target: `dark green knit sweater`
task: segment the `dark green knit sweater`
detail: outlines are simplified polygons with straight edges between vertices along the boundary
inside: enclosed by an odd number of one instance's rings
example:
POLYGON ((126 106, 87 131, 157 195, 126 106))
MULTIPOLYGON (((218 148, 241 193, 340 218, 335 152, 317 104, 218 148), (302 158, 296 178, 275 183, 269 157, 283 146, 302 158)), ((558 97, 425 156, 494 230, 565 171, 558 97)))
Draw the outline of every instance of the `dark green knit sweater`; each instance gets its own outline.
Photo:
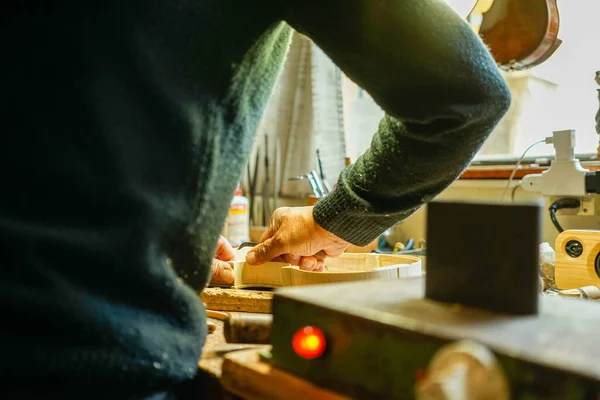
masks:
POLYGON ((260 117, 283 63, 293 27, 312 38, 354 81, 367 90, 387 113, 369 151, 342 174, 337 189, 315 207, 315 218, 324 228, 359 246, 368 242, 442 191, 465 167, 509 105, 509 92, 484 46, 466 24, 438 0, 137 0, 69 1, 22 1, 2 13, 2 133, 0 141, 0 314, 0 375, 7 388, 38 387, 49 393, 64 386, 93 393, 140 389, 154 390, 192 378, 206 334, 205 313, 196 293, 209 279, 210 262, 229 203, 248 156, 260 117))

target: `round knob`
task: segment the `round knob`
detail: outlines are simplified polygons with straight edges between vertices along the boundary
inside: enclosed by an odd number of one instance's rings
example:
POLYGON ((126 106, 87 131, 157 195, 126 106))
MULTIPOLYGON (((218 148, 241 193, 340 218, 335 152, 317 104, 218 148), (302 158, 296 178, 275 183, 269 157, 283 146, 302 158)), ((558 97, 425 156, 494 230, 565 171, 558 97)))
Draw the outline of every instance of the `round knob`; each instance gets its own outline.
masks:
POLYGON ((582 243, 576 240, 571 240, 566 243, 565 247, 565 251, 568 256, 572 258, 577 258, 583 254, 583 247, 582 243))
POLYGON ((416 399, 421 400, 506 400, 510 399, 508 382, 504 374, 491 351, 484 346, 472 341, 459 341, 443 347, 435 354, 428 367, 425 376, 416 385, 416 399))

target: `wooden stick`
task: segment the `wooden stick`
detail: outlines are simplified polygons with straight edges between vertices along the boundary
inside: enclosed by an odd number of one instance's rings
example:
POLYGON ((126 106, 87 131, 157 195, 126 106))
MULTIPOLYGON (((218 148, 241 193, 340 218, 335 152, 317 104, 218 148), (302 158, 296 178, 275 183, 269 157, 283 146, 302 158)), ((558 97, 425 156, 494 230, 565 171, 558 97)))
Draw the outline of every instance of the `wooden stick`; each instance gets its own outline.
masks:
POLYGON ((228 318, 229 314, 224 312, 212 310, 207 310, 207 316, 210 318, 218 319, 219 320, 224 321, 228 318))

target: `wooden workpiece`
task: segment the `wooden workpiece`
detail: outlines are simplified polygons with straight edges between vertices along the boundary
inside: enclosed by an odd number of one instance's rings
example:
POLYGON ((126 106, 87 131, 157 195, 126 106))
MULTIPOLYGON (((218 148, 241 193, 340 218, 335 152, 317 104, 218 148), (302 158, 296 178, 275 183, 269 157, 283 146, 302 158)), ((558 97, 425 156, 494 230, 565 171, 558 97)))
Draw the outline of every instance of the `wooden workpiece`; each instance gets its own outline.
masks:
POLYGON ((206 288, 201 293, 201 299, 206 304, 206 308, 210 310, 221 311, 233 311, 259 313, 271 313, 272 307, 273 292, 265 291, 244 290, 221 288, 206 288))
POLYGON ((232 262, 234 270, 236 288, 242 288, 265 287, 272 288, 294 286, 314 285, 355 281, 380 280, 395 280, 422 276, 421 260, 417 257, 405 255, 388 255, 369 253, 346 253, 336 258, 326 258, 325 263, 325 270, 316 272, 302 270, 297 266, 279 262, 270 262, 257 266, 248 265, 244 260, 232 262))
POLYGON ((350 398, 342 396, 321 388, 307 381, 272 367, 268 364, 260 360, 259 354, 261 350, 252 349, 233 352, 226 355, 222 364, 221 382, 225 389, 247 400, 303 400, 307 399, 316 400, 347 400, 350 398))

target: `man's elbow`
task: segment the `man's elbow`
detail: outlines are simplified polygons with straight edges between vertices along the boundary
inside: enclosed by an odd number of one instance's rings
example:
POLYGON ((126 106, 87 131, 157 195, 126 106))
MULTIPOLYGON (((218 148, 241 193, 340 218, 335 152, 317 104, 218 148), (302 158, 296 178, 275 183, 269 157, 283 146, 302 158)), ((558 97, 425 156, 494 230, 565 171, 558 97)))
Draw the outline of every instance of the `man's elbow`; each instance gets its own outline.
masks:
MULTIPOLYGON (((499 73, 496 77, 492 73, 492 79, 487 79, 485 83, 474 84, 472 81, 463 85, 454 85, 449 89, 439 89, 438 95, 432 96, 430 100, 419 108, 420 115, 415 118, 397 119, 403 120, 409 131, 421 140, 433 142, 452 140, 458 135, 464 138, 464 134, 471 136, 478 142, 487 137, 509 109, 511 102, 511 96, 508 86, 499 73)), ((417 109, 416 101, 412 109, 417 109)))
POLYGON ((472 80, 463 84, 462 91, 456 87, 452 88, 458 96, 447 102, 447 108, 442 106, 442 110, 449 110, 449 112, 442 111, 436 117, 432 118, 432 126, 437 127, 432 131, 437 132, 431 139, 436 140, 448 138, 466 134, 479 141, 486 138, 507 112, 511 104, 511 93, 504 79, 497 70, 486 75, 479 75, 479 80, 472 80))
POLYGON ((473 105, 471 118, 483 125, 491 125, 495 126, 506 113, 511 105, 511 94, 507 84, 498 71, 478 85, 476 100, 473 105))

